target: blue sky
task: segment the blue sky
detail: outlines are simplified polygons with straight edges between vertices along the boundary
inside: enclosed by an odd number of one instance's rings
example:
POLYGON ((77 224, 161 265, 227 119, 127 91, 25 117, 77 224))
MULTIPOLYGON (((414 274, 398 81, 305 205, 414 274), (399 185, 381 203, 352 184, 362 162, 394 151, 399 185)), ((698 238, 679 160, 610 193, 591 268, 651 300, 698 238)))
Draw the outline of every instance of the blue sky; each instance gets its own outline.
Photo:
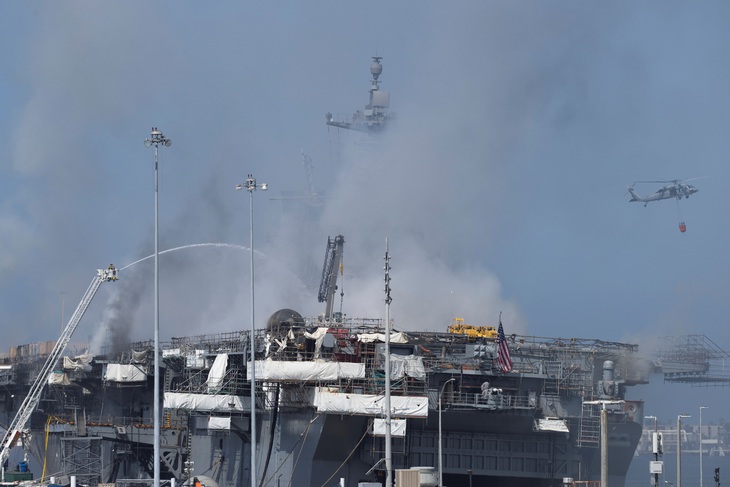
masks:
MULTIPOLYGON (((327 237, 342 234, 346 238, 342 309, 350 316, 383 317, 382 260, 387 236, 392 259, 393 317, 402 330, 443 330, 456 315, 476 324, 494 324, 501 310, 507 332, 633 342, 649 351, 656 336, 697 333, 728 349, 728 192, 730 113, 729 5, 722 2, 336 2, 218 2, 203 8, 191 2, 2 2, 0 70, 0 319, 13 344, 55 339, 99 267, 126 265, 153 252, 153 150, 142 146, 152 126, 160 127, 174 144, 160 151, 160 249, 210 242, 248 245, 248 195, 232 189, 251 173, 271 188, 255 195, 257 266, 257 318, 262 321, 279 308, 290 307, 310 317, 324 311, 308 283, 319 270, 327 237), (396 124, 374 145, 361 137, 326 127, 324 113, 349 114, 367 103, 370 57, 383 56, 382 89, 389 91, 396 124), (680 203, 629 204, 625 186, 636 180, 694 178, 701 192, 680 203), (318 208, 286 203, 275 198, 306 187, 301 150, 313 157, 315 185, 328 196, 318 208), (686 221, 687 233, 679 233, 678 221, 686 221)), ((161 257, 161 336, 228 331, 248 326, 248 255, 243 249, 197 247, 161 257)), ((121 338, 151 338, 152 268, 147 260, 128 269, 117 284, 102 287, 77 333, 93 342, 101 329, 121 338)), ((665 385, 640 389, 651 415, 653 396, 688 394, 688 388, 665 385)), ((707 401, 726 401, 726 390, 703 390, 707 401)), ((658 186, 637 185, 637 192, 652 193, 658 186)), ((719 404, 704 413, 721 416, 719 404)))

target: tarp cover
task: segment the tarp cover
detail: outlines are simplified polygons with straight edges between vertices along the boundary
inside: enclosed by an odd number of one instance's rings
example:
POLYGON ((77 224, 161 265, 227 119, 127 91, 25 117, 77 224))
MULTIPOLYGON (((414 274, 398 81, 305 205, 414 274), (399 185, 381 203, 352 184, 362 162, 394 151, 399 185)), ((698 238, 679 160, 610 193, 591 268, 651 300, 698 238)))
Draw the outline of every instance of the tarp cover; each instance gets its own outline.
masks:
POLYGON ((85 353, 72 358, 67 356, 63 356, 63 369, 68 370, 73 370, 77 371, 84 370, 91 370, 90 363, 94 356, 88 353, 85 353))
POLYGON ((391 378, 401 378, 405 375, 418 379, 423 380, 426 378, 425 368, 423 364, 423 357, 414 355, 404 356, 391 354, 390 359, 391 378))
POLYGON ((217 355, 209 372, 207 382, 207 389, 209 393, 219 390, 224 379, 228 363, 228 353, 222 353, 217 355))
POLYGON ((210 430, 231 430, 231 417, 209 417, 208 428, 210 430))
MULTIPOLYGON (((385 398, 381 395, 373 395, 329 392, 323 388, 318 388, 315 393, 314 405, 319 413, 349 414, 375 416, 384 416, 384 406, 385 398)), ((428 414, 428 398, 423 396, 391 396, 391 415, 397 417, 404 417, 427 418, 428 414)))
POLYGON ((305 331, 304 334, 304 338, 315 340, 315 345, 314 358, 321 358, 321 350, 325 335, 327 334, 328 328, 326 327, 319 327, 312 333, 305 331))
POLYGON ((147 362, 148 351, 146 350, 140 351, 136 351, 132 350, 131 355, 132 353, 132 363, 139 364, 146 364, 147 362))
POLYGON ((176 348, 172 349, 164 349, 161 351, 162 355, 162 357, 178 357, 182 355, 181 353, 181 349, 179 348, 176 348))
POLYGON ((228 395, 190 394, 165 392, 164 397, 164 408, 187 410, 218 412, 235 412, 249 411, 250 398, 244 398, 240 396, 228 395))
MULTIPOLYGON (((363 343, 370 343, 378 341, 383 343, 385 340, 385 334, 379 333, 372 333, 370 334, 358 334, 357 337, 358 340, 363 343)), ((402 332, 397 333, 392 333, 390 337, 390 343, 408 343, 407 336, 402 332)))
POLYGON ((105 380, 109 382, 143 382, 147 380, 147 374, 136 365, 118 364, 107 364, 106 371, 105 380))
MULTIPOLYGON (((396 437, 406 437, 406 419, 391 419, 391 436, 396 437)), ((372 427, 371 433, 375 436, 382 437, 386 436, 386 421, 382 418, 375 418, 372 427)))
POLYGON ((71 385, 68 376, 62 371, 54 371, 49 374, 48 379, 48 385, 71 385))
POLYGON ((539 431, 549 431, 569 433, 569 430, 567 426, 566 421, 562 419, 552 418, 545 418, 541 419, 538 419, 536 423, 537 429, 539 431))
MULTIPOLYGON (((257 380, 280 381, 328 381, 340 379, 365 378, 365 365, 356 363, 318 362, 281 361, 268 360, 264 361, 256 361, 255 375, 257 380)), ((246 379, 251 379, 249 371, 246 379)))

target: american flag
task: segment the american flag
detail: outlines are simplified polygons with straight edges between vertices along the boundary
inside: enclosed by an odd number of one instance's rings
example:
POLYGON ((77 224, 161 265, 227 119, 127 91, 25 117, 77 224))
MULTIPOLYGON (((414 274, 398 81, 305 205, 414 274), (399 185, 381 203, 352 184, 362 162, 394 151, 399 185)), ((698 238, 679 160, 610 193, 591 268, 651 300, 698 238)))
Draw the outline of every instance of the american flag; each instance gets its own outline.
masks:
POLYGON ((498 351, 498 364, 502 372, 509 372, 512 368, 513 363, 512 362, 508 346, 504 332, 500 316, 497 339, 498 351))

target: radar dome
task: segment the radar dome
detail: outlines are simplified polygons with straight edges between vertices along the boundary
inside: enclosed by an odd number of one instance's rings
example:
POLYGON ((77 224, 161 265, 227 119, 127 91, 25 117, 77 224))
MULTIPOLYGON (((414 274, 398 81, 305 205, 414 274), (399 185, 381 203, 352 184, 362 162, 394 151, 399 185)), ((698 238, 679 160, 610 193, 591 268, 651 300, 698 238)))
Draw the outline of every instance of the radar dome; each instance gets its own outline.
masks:
POLYGON ((374 80, 378 80, 379 77, 382 72, 383 66, 382 68, 382 64, 379 63, 379 59, 378 57, 371 65, 371 66, 370 70, 374 80))
POLYGON ((291 309, 280 309, 271 315, 267 322, 267 331, 277 334, 287 333, 292 326, 304 326, 305 322, 301 315, 297 312, 291 309))

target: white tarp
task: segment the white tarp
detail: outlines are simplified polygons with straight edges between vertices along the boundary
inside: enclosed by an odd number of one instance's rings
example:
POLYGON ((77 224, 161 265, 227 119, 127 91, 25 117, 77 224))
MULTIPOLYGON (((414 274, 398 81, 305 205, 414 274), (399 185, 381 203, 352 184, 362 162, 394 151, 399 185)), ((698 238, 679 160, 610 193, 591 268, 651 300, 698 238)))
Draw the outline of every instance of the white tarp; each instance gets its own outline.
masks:
POLYGON ((77 371, 84 370, 90 370, 90 363, 93 359, 93 355, 86 353, 72 358, 67 356, 63 356, 63 369, 68 370, 73 370, 77 371))
POLYGON ((327 327, 319 327, 312 333, 304 331, 304 338, 311 339, 315 340, 315 345, 314 358, 320 358, 321 354, 321 349, 324 338, 329 328, 327 327))
POLYGON ((180 348, 176 348, 174 349, 164 349, 161 351, 163 359, 165 357, 178 357, 182 355, 181 353, 181 349, 180 348))
MULTIPOLYGON (((358 334, 357 337, 358 341, 365 343, 370 343, 378 341, 383 343, 385 340, 385 334, 381 333, 372 333, 370 334, 358 334)), ((390 343, 406 343, 408 342, 406 334, 401 332, 391 334, 390 339, 390 343)))
POLYGON ((274 343, 277 347, 273 352, 277 353, 284 350, 287 346, 289 335, 292 335, 292 340, 293 338, 292 330, 290 328, 288 336, 284 338, 280 338, 272 337, 270 333, 267 333, 265 339, 265 356, 268 358, 271 354, 271 348, 274 343))
POLYGON ((142 382, 147 380, 147 374, 137 366, 124 364, 107 364, 106 369, 105 381, 114 382, 142 382))
MULTIPOLYGON (((256 361, 255 375, 257 380, 280 381, 328 381, 342 379, 365 378, 365 365, 360 363, 318 362, 320 361, 309 362, 264 360, 266 361, 256 361)), ((247 371, 247 379, 250 380, 250 372, 247 371)))
MULTIPOLYGON (((348 414, 375 416, 384 416, 384 406, 385 398, 381 395, 373 395, 329 392, 323 388, 316 388, 314 405, 318 412, 323 413, 348 414)), ((391 416, 405 417, 428 418, 428 397, 420 396, 391 396, 391 416)))
POLYGON ((62 371, 54 371, 49 374, 48 379, 48 385, 70 385, 70 381, 67 375, 62 371))
POLYGON ((138 351, 131 350, 132 358, 132 363, 137 364, 147 364, 148 350, 138 351))
POLYGON ((228 363, 228 359, 229 357, 227 353, 221 353, 217 355, 209 372, 207 382, 207 389, 209 393, 218 391, 223 383, 228 363))
POLYGON ((391 378, 401 378, 405 375, 422 380, 426 378, 425 368, 423 364, 423 357, 414 355, 404 356, 390 354, 391 378))
POLYGON ((209 417, 208 428, 210 430, 231 430, 231 417, 209 417))
POLYGON ((164 397, 164 408, 187 410, 218 412, 235 412, 249 411, 250 407, 250 398, 244 398, 240 396, 226 395, 190 394, 165 392, 164 397))
POLYGON ((569 433, 566 421, 562 419, 552 418, 545 418, 541 419, 538 419, 536 423, 537 429, 539 431, 549 431, 569 433))
MULTIPOLYGON (((406 419, 391 419, 391 436, 396 437, 406 437, 406 419)), ((382 418, 375 418, 372 427, 371 434, 378 437, 382 437, 386 436, 386 421, 382 418)))

